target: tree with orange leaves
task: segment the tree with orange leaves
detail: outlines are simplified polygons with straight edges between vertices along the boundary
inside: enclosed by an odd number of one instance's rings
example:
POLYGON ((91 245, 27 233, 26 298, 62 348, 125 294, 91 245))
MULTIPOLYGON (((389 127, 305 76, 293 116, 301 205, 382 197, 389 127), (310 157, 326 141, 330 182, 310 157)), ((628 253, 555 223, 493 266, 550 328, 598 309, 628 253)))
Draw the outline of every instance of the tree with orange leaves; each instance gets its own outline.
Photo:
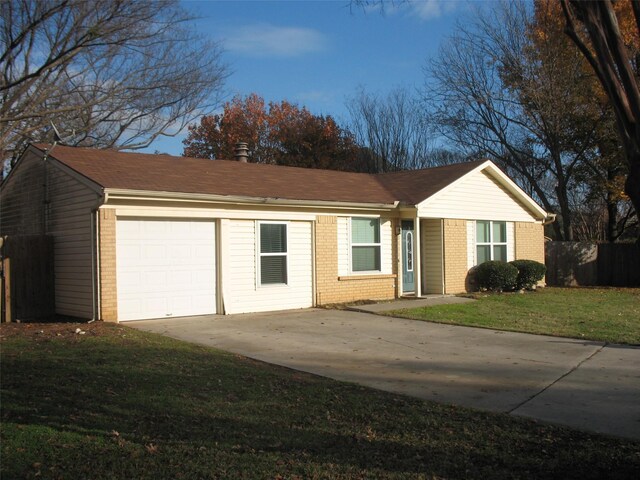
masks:
MULTIPOLYGON (((640 34, 640 2, 633 0, 613 3, 609 0, 591 1, 560 0, 566 23, 566 32, 592 68, 611 102, 615 116, 616 124, 628 165, 628 173, 625 183, 625 192, 631 200, 639 217, 640 215, 640 81, 638 73, 638 38, 640 34)), ((637 241, 640 246, 640 234, 637 241)))
MULTIPOLYGON (((575 167, 575 179, 585 193, 580 205, 575 208, 577 238, 615 241, 638 223, 628 196, 624 192, 624 184, 628 169, 616 130, 614 113, 609 99, 587 61, 565 33, 565 23, 560 3, 555 0, 537 0, 534 5, 534 14, 530 29, 531 46, 529 62, 536 65, 539 72, 556 72, 547 76, 546 83, 550 84, 550 90, 572 92, 571 96, 551 95, 556 100, 550 104, 559 114, 566 116, 578 111, 578 116, 568 117, 572 135, 592 139, 592 147, 575 167), (598 235, 595 228, 597 216, 604 227, 598 235), (574 104, 570 109, 564 108, 568 104, 574 104), (560 105, 554 106, 557 101, 560 105)), ((638 52, 638 38, 629 2, 618 2, 615 6, 625 40, 630 50, 638 52)))
POLYGON ((339 126, 331 116, 315 116, 305 108, 286 101, 266 103, 259 95, 253 93, 245 97, 237 96, 225 104, 222 114, 204 116, 199 123, 189 127, 189 135, 184 141, 184 156, 214 159, 233 159, 235 145, 240 141, 248 144, 250 162, 316 168, 353 171, 362 171, 367 169, 360 160, 360 150, 349 132, 339 126))

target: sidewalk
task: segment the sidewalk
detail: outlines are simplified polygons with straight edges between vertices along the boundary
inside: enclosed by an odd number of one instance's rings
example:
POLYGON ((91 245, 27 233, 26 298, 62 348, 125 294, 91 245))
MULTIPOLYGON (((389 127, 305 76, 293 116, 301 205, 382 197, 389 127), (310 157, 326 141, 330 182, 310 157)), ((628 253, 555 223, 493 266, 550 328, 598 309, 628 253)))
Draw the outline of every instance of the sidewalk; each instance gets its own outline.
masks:
POLYGON ((405 309, 439 305, 467 303, 476 301, 469 298, 458 297, 450 295, 426 295, 419 298, 409 299, 401 299, 365 305, 356 305, 347 307, 348 310, 370 313, 377 313, 401 309, 405 309))

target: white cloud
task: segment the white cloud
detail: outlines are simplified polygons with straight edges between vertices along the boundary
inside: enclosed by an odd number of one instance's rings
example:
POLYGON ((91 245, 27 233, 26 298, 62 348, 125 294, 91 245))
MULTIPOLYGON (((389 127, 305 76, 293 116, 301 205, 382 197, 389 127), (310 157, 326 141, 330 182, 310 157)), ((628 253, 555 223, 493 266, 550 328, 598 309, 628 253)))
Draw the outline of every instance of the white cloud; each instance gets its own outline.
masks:
POLYGON ((327 42, 325 36, 314 29, 295 27, 281 27, 267 24, 245 25, 234 30, 227 35, 224 45, 227 50, 237 53, 252 56, 259 56, 292 57, 325 50, 327 42))
POLYGON ((411 9, 421 20, 428 20, 438 18, 446 13, 450 12, 456 8, 456 1, 452 0, 416 0, 411 2, 411 9))

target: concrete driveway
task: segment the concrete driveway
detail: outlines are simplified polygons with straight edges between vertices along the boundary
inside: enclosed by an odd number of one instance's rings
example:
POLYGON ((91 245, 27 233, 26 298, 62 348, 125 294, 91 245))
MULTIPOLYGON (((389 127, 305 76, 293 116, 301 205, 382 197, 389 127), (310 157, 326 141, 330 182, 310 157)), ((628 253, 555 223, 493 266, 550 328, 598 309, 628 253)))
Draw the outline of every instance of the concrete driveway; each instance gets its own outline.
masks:
POLYGON ((360 312, 310 309, 306 310, 225 316, 209 316, 127 322, 129 326, 225 350, 263 361, 324 376, 430 400, 523 416, 606 434, 640 439, 640 348, 569 339, 436 324, 381 316, 360 312))

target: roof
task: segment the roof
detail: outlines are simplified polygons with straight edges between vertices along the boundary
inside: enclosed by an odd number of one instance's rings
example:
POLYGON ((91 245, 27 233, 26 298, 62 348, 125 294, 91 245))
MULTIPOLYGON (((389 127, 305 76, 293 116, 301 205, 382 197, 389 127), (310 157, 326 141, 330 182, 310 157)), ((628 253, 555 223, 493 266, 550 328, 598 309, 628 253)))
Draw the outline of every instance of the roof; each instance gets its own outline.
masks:
POLYGON ((425 200, 473 170, 482 164, 487 162, 485 161, 477 161, 460 163, 444 166, 418 170, 412 170, 378 174, 376 176, 380 182, 400 200, 408 204, 415 205, 425 200))
POLYGON ((478 167, 484 162, 468 162, 427 169, 380 174, 358 173, 217 160, 104 150, 56 145, 53 149, 48 144, 35 144, 36 148, 43 152, 51 148, 48 158, 53 158, 103 188, 141 191, 230 196, 240 196, 275 199, 382 204, 392 204, 397 201, 411 205, 418 204, 478 167))

